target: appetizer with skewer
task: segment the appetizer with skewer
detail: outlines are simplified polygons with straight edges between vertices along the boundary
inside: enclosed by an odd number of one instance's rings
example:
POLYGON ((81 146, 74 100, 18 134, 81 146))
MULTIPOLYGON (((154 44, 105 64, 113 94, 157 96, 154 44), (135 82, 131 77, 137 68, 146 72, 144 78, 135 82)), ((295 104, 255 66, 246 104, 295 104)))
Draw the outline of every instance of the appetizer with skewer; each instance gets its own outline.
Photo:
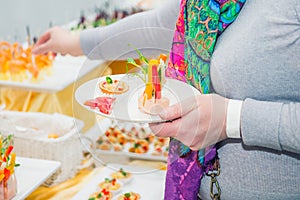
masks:
POLYGON ((16 181, 13 177, 15 172, 15 167, 19 166, 19 164, 16 164, 16 155, 13 151, 13 136, 11 135, 5 138, 0 135, 0 187, 0 199, 11 199, 16 195, 17 191, 17 185, 16 181))
POLYGON ((128 63, 140 68, 144 72, 144 77, 138 76, 143 80, 145 84, 145 89, 142 95, 138 99, 138 107, 141 111, 152 115, 156 115, 165 107, 169 106, 170 102, 168 98, 163 96, 162 93, 163 84, 165 83, 165 70, 167 58, 166 54, 162 54, 156 59, 152 59, 149 61, 138 51, 140 58, 144 63, 147 67, 142 67, 135 63, 134 59, 128 59, 128 63))

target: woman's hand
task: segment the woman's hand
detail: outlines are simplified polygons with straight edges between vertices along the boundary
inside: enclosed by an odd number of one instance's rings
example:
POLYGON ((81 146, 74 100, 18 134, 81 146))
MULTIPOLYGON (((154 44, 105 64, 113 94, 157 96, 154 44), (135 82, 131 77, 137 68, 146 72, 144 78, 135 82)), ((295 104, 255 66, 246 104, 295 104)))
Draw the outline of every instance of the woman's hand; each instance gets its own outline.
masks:
POLYGON ((201 95, 193 97, 164 109, 160 114, 160 116, 162 119, 170 121, 165 123, 154 123, 149 125, 155 135, 161 137, 172 137, 180 141, 184 144, 189 147, 193 150, 198 150, 216 143, 227 138, 226 133, 226 116, 228 103, 228 99, 215 94, 210 94, 206 95, 201 95))
POLYGON ((40 36, 32 51, 35 54, 43 54, 51 51, 52 52, 59 53, 63 55, 69 54, 73 56, 75 56, 84 55, 80 46, 80 41, 79 34, 73 34, 70 32, 62 28, 58 27, 53 27, 40 36))

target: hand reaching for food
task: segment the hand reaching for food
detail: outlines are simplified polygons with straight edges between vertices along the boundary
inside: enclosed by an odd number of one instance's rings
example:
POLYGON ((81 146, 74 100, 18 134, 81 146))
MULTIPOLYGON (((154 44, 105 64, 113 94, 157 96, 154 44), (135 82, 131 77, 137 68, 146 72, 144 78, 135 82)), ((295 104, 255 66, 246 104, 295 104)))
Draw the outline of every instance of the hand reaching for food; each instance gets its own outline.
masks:
POLYGON ((51 51, 63 55, 69 54, 73 56, 78 56, 83 55, 83 52, 80 46, 80 41, 79 34, 77 33, 71 33, 71 32, 60 27, 53 27, 40 36, 34 47, 31 51, 35 54, 44 54, 51 51))

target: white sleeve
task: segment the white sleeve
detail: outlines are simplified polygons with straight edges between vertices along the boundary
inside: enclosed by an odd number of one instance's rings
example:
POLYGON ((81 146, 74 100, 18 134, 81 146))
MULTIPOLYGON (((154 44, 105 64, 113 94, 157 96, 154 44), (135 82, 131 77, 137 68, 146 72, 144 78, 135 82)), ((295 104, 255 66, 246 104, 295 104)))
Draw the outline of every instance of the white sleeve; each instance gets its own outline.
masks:
POLYGON ((229 139, 230 138, 241 138, 241 133, 240 129, 241 121, 241 112, 243 101, 238 100, 234 100, 230 99, 228 103, 226 121, 226 133, 229 139))

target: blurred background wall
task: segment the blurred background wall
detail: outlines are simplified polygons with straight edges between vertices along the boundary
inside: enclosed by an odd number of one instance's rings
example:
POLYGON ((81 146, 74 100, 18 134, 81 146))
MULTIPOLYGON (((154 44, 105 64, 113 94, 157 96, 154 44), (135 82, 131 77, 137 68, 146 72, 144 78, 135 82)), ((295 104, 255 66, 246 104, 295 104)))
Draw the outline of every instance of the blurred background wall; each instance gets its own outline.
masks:
POLYGON ((105 7, 105 10, 109 12, 113 9, 123 9, 127 10, 137 6, 143 9, 149 9, 167 0, 47 0, 49 1, 41 0, 0 0, 0 40, 6 40, 12 42, 25 42, 27 34, 26 29, 27 25, 30 28, 31 38, 36 37, 40 35, 51 26, 60 25, 66 25, 71 23, 73 24, 78 22, 82 13, 86 16, 90 16, 94 15, 96 9, 105 7))
POLYGON ((44 32, 48 28, 50 23, 54 25, 62 25, 67 23, 73 20, 79 20, 80 12, 83 11, 87 14, 93 12, 94 7, 100 0, 47 0, 49 1, 41 0, 0 0, 0 40, 19 41, 17 42, 26 41, 26 26, 30 27, 32 37, 37 36, 44 32))

